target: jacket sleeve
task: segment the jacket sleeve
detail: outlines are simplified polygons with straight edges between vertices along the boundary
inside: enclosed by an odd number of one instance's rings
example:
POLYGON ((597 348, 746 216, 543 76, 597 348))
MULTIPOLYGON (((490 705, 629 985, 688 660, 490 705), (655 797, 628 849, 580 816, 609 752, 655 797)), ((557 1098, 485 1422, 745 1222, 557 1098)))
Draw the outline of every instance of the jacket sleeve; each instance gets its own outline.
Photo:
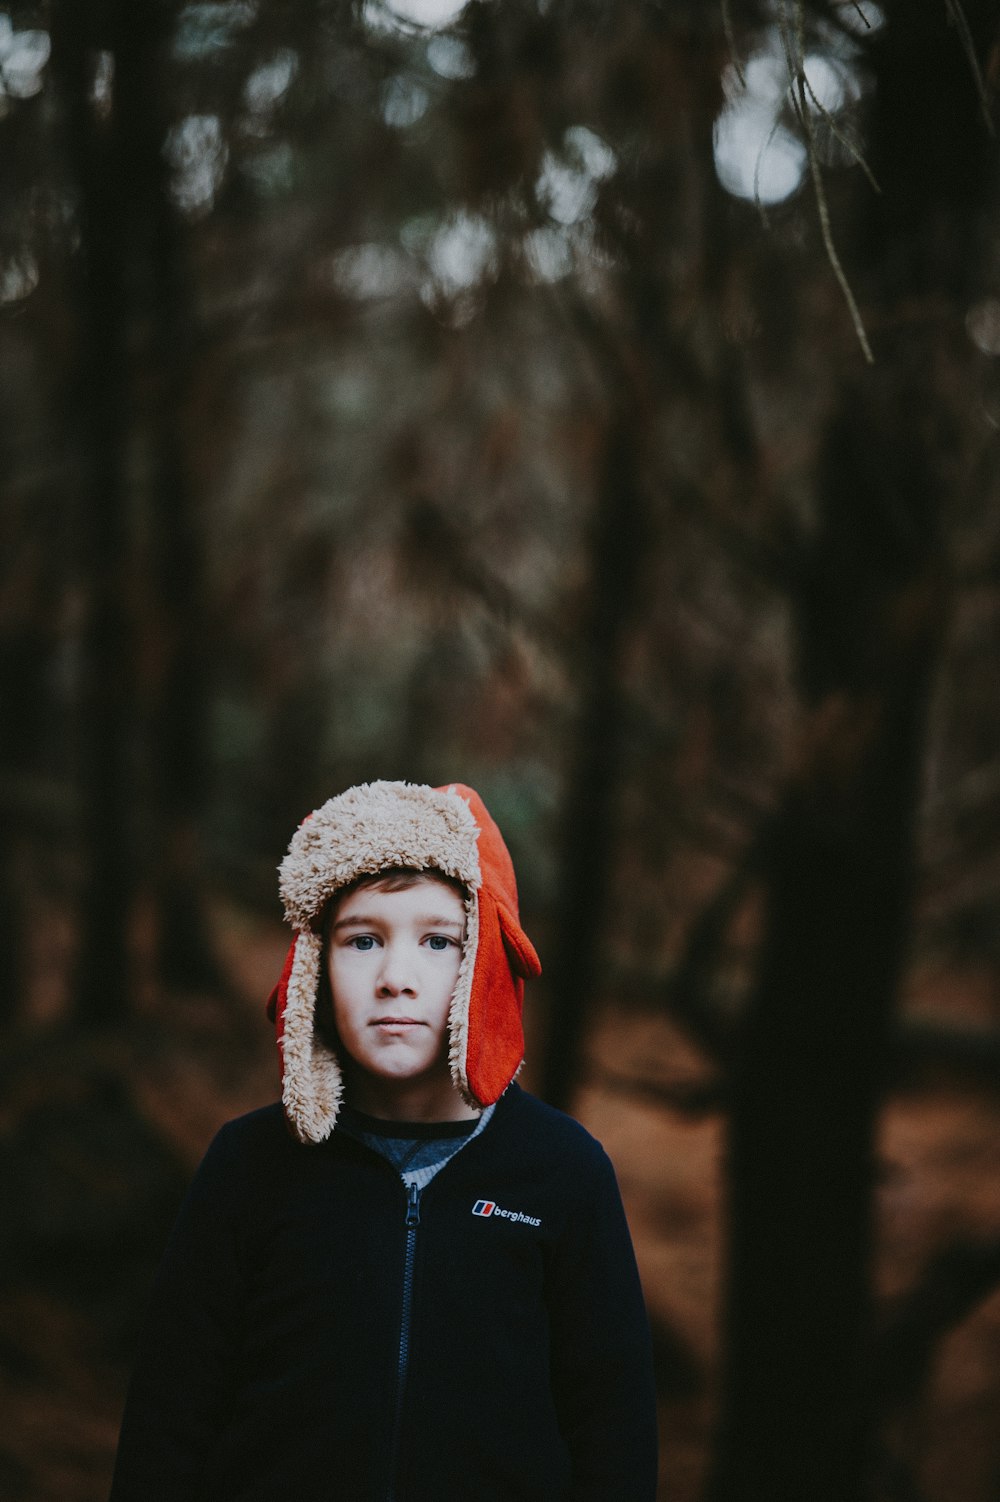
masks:
POLYGON ((201 1496, 200 1480, 206 1456, 225 1422, 234 1387, 234 1368, 239 1346, 239 1315, 243 1282, 236 1235, 235 1184, 239 1164, 230 1128, 221 1129, 196 1174, 176 1222, 153 1289, 123 1418, 110 1502, 191 1502, 201 1496))
POLYGON ((601 1150, 583 1207, 553 1257, 548 1290, 553 1391, 559 1422, 571 1456, 570 1502, 654 1502, 657 1486, 657 1425, 650 1331, 629 1231, 613 1167, 601 1150))

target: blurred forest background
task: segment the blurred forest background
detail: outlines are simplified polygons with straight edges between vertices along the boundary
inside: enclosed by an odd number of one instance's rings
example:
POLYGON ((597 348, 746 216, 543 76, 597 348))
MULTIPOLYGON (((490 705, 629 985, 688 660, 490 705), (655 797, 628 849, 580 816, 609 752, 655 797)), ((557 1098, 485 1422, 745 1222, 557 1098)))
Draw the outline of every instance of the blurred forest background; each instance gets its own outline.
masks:
POLYGON ((95 1502, 104 1497, 143 1296, 187 1177, 219 1122, 274 1097, 277 1073, 263 1007, 284 950, 274 870, 301 815, 349 783, 382 776, 477 785, 508 837, 546 972, 529 997, 529 1086, 578 1114, 609 1146, 623 1184, 654 1324, 670 1502, 998 1502, 1000 1492, 1000 478, 1000 200, 994 125, 1000 19, 991 0, 147 0, 9 0, 0 17, 0 802, 0 1493, 11 1502, 95 1502))

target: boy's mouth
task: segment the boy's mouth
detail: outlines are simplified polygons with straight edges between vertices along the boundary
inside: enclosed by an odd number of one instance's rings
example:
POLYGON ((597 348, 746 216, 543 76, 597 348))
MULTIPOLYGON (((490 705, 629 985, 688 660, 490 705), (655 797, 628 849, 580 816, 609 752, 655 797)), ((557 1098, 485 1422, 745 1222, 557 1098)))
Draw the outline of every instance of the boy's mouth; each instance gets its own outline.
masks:
POLYGON ((423 1025, 420 1019, 407 1016, 387 1016, 374 1019, 370 1025, 377 1027, 391 1027, 418 1026, 423 1025))

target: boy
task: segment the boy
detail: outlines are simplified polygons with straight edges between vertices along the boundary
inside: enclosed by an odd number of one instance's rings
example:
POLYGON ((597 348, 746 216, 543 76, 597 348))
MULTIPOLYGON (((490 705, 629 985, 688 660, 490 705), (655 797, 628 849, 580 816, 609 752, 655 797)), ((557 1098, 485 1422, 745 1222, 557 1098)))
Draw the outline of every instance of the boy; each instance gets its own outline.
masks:
POLYGON ((123 1425, 111 1502, 550 1502, 652 1502, 656 1487, 655 1417, 648 1330, 632 1250, 612 1168, 598 1144, 578 1125, 511 1083, 522 1062, 523 981, 541 968, 520 923, 513 869, 499 830, 472 789, 375 782, 332 798, 300 825, 280 870, 284 911, 297 933, 270 1004, 282 1057, 282 1102, 229 1123, 210 1146, 182 1210, 160 1273, 123 1425))

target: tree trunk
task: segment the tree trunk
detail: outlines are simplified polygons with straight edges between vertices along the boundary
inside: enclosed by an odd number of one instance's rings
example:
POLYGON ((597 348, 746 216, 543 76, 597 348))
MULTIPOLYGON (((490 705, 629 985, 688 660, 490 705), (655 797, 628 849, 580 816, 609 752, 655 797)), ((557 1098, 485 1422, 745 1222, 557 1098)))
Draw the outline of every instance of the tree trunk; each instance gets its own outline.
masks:
POLYGON ((53 630, 50 604, 55 592, 54 569, 32 569, 30 555, 18 559, 25 592, 0 642, 0 1028, 19 1023, 28 976, 25 937, 29 915, 25 882, 29 866, 25 859, 31 822, 27 810, 26 786, 43 761, 46 715, 45 666, 50 662, 53 648, 53 630))
POLYGON ((580 656, 584 696, 564 814, 560 889, 556 920, 556 940, 550 972, 548 1029, 541 1085, 543 1098, 562 1109, 568 1106, 581 1069, 582 1051, 600 957, 602 922, 611 885, 623 736, 622 659, 626 633, 634 610, 637 578, 647 535, 636 423, 628 414, 616 417, 608 434, 592 540, 590 609, 580 656))
POLYGON ((153 767, 155 836, 153 881, 157 908, 158 974, 167 986, 219 989, 223 982, 209 930, 201 848, 201 820, 208 774, 208 661, 203 557, 197 505, 184 439, 184 407, 189 381, 194 339, 177 210, 170 200, 167 168, 162 148, 167 126, 161 58, 168 38, 164 32, 149 36, 145 59, 146 84, 138 89, 131 113, 145 162, 150 267, 150 342, 146 354, 146 420, 150 434, 151 490, 155 545, 155 630, 160 671, 155 675, 150 754, 153 767))
POLYGON ((168 192, 164 63, 171 8, 153 4, 140 15, 120 0, 86 30, 86 11, 66 5, 57 16, 58 52, 80 198, 84 323, 80 376, 86 450, 91 479, 86 528, 91 539, 84 772, 89 878, 83 914, 79 993, 81 1015, 92 1021, 115 1021, 126 1011, 126 950, 131 891, 138 874, 129 839, 140 789, 136 768, 141 716, 135 662, 140 610, 145 634, 144 690, 152 699, 146 742, 152 810, 150 873, 157 907, 159 973, 167 983, 211 987, 220 982, 205 919, 198 825, 206 778, 206 700, 202 566, 191 484, 183 454, 182 407, 191 349, 190 321, 183 289, 178 221, 168 192), (129 583, 136 566, 126 533, 128 448, 144 458, 152 520, 151 590, 129 583), (87 100, 87 59, 101 45, 114 61, 110 108, 103 119, 87 100))
POLYGON ((844 658, 826 663, 826 688, 811 699, 802 726, 800 761, 768 846, 766 939, 735 1076, 728 1165, 730 1219, 725 1396, 714 1501, 857 1502, 869 1494, 872 1415, 871 1223, 876 1113, 888 1063, 894 1004, 905 953, 914 876, 913 829, 929 686, 942 603, 931 534, 925 530, 926 549, 899 578, 867 573, 862 511, 880 504, 878 462, 896 457, 877 447, 877 434, 845 424, 841 437, 850 445, 871 441, 872 485, 853 488, 841 454, 831 461, 831 482, 840 471, 843 494, 829 497, 845 535, 857 525, 859 556, 852 562, 828 535, 819 564, 832 593, 825 616, 805 610, 803 654, 815 664, 839 636, 844 658), (869 672, 855 672, 868 633, 869 672))
MULTIPOLYGON (((85 475, 81 535, 87 607, 83 645, 84 668, 80 710, 85 889, 81 908, 76 1003, 80 1019, 93 1025, 118 1021, 126 1011, 128 992, 128 928, 133 870, 131 831, 134 799, 130 737, 135 691, 134 628, 127 515, 126 457, 128 434, 127 365, 127 289, 131 254, 130 203, 136 185, 130 170, 127 127, 116 100, 109 119, 101 119, 89 101, 91 63, 97 46, 113 41, 124 24, 121 4, 113 8, 109 36, 96 39, 91 11, 66 0, 53 9, 53 64, 59 80, 69 159, 78 195, 80 323, 74 398, 85 475)), ((124 61, 114 48, 117 86, 124 61)))

